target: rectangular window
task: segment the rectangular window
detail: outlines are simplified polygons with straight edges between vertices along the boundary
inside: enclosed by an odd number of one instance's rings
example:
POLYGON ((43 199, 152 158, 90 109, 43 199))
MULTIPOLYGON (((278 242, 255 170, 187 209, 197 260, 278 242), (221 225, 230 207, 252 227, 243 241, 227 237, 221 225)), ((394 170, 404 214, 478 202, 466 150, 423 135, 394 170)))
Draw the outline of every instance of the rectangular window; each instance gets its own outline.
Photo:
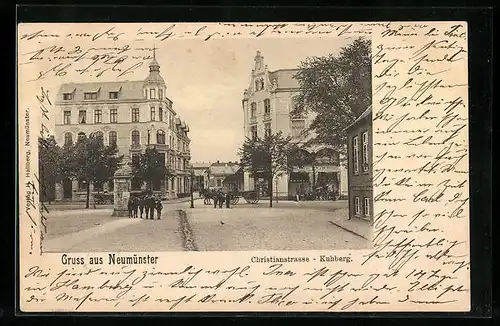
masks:
POLYGON ((265 126, 265 136, 267 137, 271 136, 272 131, 271 130, 271 123, 266 123, 265 126))
POLYGON ((251 106, 251 117, 252 119, 256 118, 257 112, 257 110, 256 103, 252 103, 251 106))
POLYGON ((115 123, 119 122, 117 120, 117 116, 118 114, 117 109, 110 109, 110 123, 115 123))
POLYGON ((102 110, 98 109, 94 110, 94 123, 98 124, 101 123, 102 123, 102 110))
POLYGON ((370 216, 370 202, 369 198, 364 198, 364 215, 366 216, 370 216))
POLYGON ((151 121, 155 121, 155 117, 156 119, 155 115, 156 111, 155 112, 155 107, 151 107, 151 121))
POLYGON ((159 109, 158 113, 159 113, 158 117, 159 121, 163 121, 163 110, 160 106, 159 109))
POLYGON ((147 99, 147 89, 144 89, 144 99, 147 99))
POLYGON ((150 89, 150 99, 155 99, 156 97, 155 89, 150 89))
POLYGON ((221 187, 222 184, 221 179, 217 179, 217 187, 221 187))
POLYGON ((355 215, 359 216, 361 212, 360 203, 360 198, 356 196, 354 199, 354 208, 355 212, 354 210, 355 215))
POLYGON ((64 124, 71 124, 71 111, 64 111, 64 124))
POLYGON ((72 97, 72 93, 64 93, 63 95, 63 99, 66 100, 72 100, 73 96, 72 97))
POLYGON ((252 126, 251 129, 251 136, 253 140, 254 138, 254 140, 258 137, 257 130, 257 126, 252 126))
POLYGON ((363 172, 367 172, 369 168, 369 162, 368 157, 369 159, 368 146, 368 132, 363 132, 362 137, 362 145, 363 163, 362 168, 363 166, 363 172))
POLYGON ((293 137, 298 137, 305 129, 305 120, 301 119, 302 120, 292 120, 291 125, 291 133, 293 137))
POLYGON ((132 122, 139 122, 139 108, 133 108, 132 111, 132 122))
POLYGON ((353 137, 353 170, 354 174, 358 174, 359 172, 359 141, 358 136, 354 136, 356 137, 353 137))
POLYGON ((270 104, 270 100, 269 99, 265 99, 264 102, 265 115, 270 115, 271 108, 270 104))
POLYGON ((86 124, 86 110, 79 110, 79 124, 86 124))
POLYGON ((118 92, 109 92, 109 99, 118 99, 118 92))
POLYGON ((163 98, 163 89, 159 89, 158 96, 159 94, 159 99, 162 100, 163 98))
POLYGON ((84 93, 84 100, 96 100, 97 98, 97 92, 87 92, 89 93, 84 93))

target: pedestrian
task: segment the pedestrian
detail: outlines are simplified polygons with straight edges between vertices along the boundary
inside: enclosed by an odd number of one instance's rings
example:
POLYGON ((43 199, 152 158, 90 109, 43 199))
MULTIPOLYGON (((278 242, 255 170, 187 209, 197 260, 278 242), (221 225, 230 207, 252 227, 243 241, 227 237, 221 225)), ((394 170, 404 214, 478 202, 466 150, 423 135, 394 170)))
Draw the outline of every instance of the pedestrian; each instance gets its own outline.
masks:
POLYGON ((143 218, 144 204, 144 196, 145 195, 141 196, 139 200, 139 204, 138 207, 139 205, 140 216, 141 220, 143 218))
POLYGON ((219 190, 218 196, 219 208, 222 208, 222 206, 224 202, 224 194, 223 192, 219 190))
POLYGON ((214 201, 214 208, 217 208, 218 201, 219 197, 218 199, 218 193, 214 191, 213 193, 212 191, 212 197, 214 201))
POLYGON ((162 201, 158 199, 156 203, 157 217, 158 221, 159 220, 161 219, 161 212, 163 207, 161 202, 162 201))
POLYGON ((230 202, 231 196, 229 190, 226 195, 225 202, 226 200, 226 208, 230 208, 230 202))
POLYGON ((155 200, 152 194, 149 199, 149 204, 148 202, 149 209, 150 220, 154 220, 155 201, 155 200))
POLYGON ((131 198, 129 198, 127 203, 128 213, 128 217, 131 218, 132 218, 133 214, 133 199, 131 198))
POLYGON ((133 202, 133 214, 134 218, 137 218, 138 216, 138 210, 139 202, 139 198, 135 196, 133 202))
POLYGON ((149 210, 150 212, 149 205, 149 195, 145 195, 144 198, 144 202, 145 218, 146 220, 149 219, 149 210))

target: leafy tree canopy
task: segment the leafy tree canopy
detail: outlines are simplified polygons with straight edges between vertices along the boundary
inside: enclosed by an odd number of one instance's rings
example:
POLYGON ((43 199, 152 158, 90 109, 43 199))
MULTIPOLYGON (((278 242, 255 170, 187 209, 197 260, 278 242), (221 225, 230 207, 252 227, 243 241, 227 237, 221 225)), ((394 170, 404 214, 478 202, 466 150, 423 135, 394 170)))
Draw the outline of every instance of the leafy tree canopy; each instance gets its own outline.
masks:
POLYGON ((336 149, 340 152, 345 153, 345 145, 348 140, 344 130, 371 105, 371 41, 363 38, 359 38, 349 45, 343 48, 338 55, 329 54, 329 56, 308 58, 299 65, 299 71, 294 75, 300 85, 300 93, 296 98, 296 102, 292 112, 293 115, 301 115, 311 111, 315 113, 315 117, 310 126, 310 130, 315 135, 309 140, 308 144, 324 144, 336 149))
POLYGON ((161 180, 170 179, 173 177, 173 173, 166 167, 165 162, 165 158, 164 154, 160 153, 155 147, 147 147, 145 151, 139 155, 139 160, 132 160, 132 173, 133 177, 141 181, 147 182, 152 188, 152 182, 155 180, 161 180))

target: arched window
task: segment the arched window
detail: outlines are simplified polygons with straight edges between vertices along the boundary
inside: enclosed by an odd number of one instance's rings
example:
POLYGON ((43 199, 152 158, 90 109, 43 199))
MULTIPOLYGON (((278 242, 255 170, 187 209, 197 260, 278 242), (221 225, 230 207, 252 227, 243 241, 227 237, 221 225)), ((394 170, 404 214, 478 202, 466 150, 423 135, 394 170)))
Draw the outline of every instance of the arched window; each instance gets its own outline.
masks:
POLYGON ((162 130, 158 130, 157 133, 157 144, 165 144, 165 132, 162 130))
POLYGON ((100 142, 103 143, 104 141, 104 135, 102 131, 98 131, 94 133, 95 138, 100 142))
POLYGON ((86 136, 87 135, 83 132, 79 132, 81 133, 78 133, 78 141, 82 141, 85 140, 86 136))
POLYGON ((140 143, 140 136, 139 131, 135 130, 133 131, 132 132, 132 145, 139 145, 140 143))
POLYGON ((109 146, 111 146, 113 147, 117 145, 117 135, 116 131, 110 131, 109 134, 109 146))
POLYGON ((65 135, 64 140, 64 144, 67 145, 72 145, 73 141, 72 134, 71 132, 66 132, 65 135))
POLYGON ((255 90, 258 91, 260 90, 260 84, 259 80, 255 80, 255 90))
POLYGON ((260 79, 260 88, 261 90, 264 89, 264 79, 260 79))

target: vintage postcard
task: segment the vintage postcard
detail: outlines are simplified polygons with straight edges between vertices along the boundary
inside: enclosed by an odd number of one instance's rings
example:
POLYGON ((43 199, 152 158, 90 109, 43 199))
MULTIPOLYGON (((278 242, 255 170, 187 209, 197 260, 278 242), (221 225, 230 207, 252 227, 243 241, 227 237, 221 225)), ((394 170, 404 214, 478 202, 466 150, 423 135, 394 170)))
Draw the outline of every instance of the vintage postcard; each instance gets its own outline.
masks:
POLYGON ((19 172, 19 305, 21 312, 211 312, 300 311, 345 312, 470 311, 467 24, 463 22, 293 22, 257 23, 19 23, 17 69, 19 172))

